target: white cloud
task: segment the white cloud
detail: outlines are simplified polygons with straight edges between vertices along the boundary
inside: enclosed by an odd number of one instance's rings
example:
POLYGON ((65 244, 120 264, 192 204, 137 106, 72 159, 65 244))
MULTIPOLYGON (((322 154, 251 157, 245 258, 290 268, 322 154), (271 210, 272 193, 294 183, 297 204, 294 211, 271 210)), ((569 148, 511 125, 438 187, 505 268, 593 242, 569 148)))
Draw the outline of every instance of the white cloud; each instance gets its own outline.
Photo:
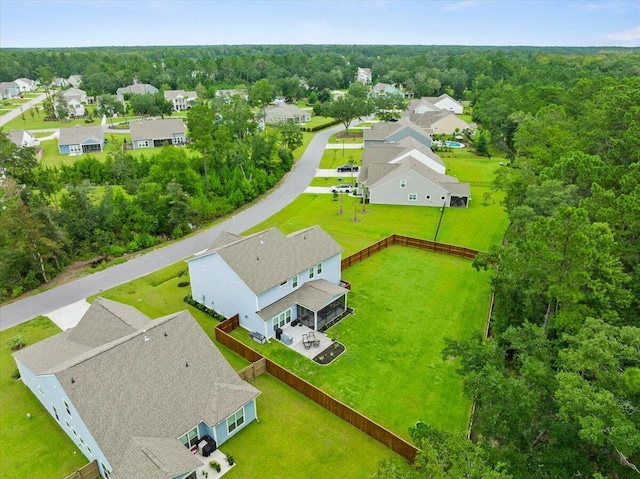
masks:
POLYGON ((627 44, 636 42, 640 41, 640 25, 627 30, 611 33, 603 36, 609 39, 623 42, 627 44))
POLYGON ((478 4, 478 0, 461 0, 463 1, 458 1, 450 3, 444 6, 441 10, 448 11, 455 11, 462 10, 475 5, 478 4))

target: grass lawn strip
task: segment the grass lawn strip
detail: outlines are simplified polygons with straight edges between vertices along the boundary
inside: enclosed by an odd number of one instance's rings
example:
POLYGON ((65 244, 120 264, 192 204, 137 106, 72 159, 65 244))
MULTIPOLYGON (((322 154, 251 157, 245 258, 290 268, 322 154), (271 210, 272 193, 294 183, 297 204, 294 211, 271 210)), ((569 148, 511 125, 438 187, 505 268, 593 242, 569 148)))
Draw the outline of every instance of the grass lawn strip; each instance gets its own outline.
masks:
POLYGON ((232 455, 238 464, 224 477, 229 479, 280 478, 370 478, 376 472, 379 461, 386 458, 396 458, 406 473, 410 468, 404 460, 384 446, 266 373, 251 383, 263 392, 258 398, 257 410, 260 422, 251 424, 243 431, 222 445, 222 450, 232 455))
POLYGON ((60 332, 59 328, 47 318, 41 317, 0 332, 0 474, 3 479, 53 479, 62 478, 78 469, 88 462, 70 438, 61 430, 60 426, 44 408, 30 390, 20 381, 16 381, 9 376, 17 367, 11 355, 12 351, 4 346, 10 339, 19 334, 26 338, 28 346, 60 332), (31 414, 31 419, 27 418, 27 413, 31 414))
POLYGON ((489 304, 490 290, 487 274, 475 272, 468 260, 397 246, 392 246, 343 272, 343 277, 353 285, 348 304, 356 312, 330 329, 327 334, 345 345, 347 350, 328 366, 320 366, 275 341, 265 345, 255 345, 243 329, 235 330, 232 335, 293 372, 404 438, 409 440, 408 429, 419 419, 451 432, 463 432, 467 425, 471 405, 462 395, 462 382, 455 372, 455 364, 441 360, 441 353, 445 337, 461 339, 484 327, 489 304))

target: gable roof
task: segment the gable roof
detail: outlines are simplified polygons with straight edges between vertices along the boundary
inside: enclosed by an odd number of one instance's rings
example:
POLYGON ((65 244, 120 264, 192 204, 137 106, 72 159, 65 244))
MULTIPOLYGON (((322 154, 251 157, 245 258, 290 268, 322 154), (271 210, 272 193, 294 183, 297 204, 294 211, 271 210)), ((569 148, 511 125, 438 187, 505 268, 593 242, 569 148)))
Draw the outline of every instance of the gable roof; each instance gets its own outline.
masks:
POLYGON ((59 132, 59 137, 58 142, 60 145, 81 144, 89 140, 93 140, 99 143, 103 143, 103 131, 101 126, 85 126, 75 125, 74 127, 68 128, 61 128, 59 132))
POLYGON ((78 96, 83 97, 81 96, 86 96, 86 92, 83 90, 76 88, 73 87, 66 90, 62 91, 62 95, 66 98, 67 97, 74 96, 78 96))
POLYGON ((117 89, 117 94, 124 94, 128 93, 135 94, 142 94, 151 92, 155 93, 159 90, 152 85, 143 83, 137 83, 123 87, 117 89))
POLYGON ((217 254, 240 278, 253 292, 257 295, 307 269, 341 252, 343 248, 318 225, 289 234, 285 236, 276 228, 272 228, 235 241, 208 251, 187 261, 193 261, 209 254, 217 254))
POLYGON ((435 105, 425 97, 417 99, 411 99, 408 105, 407 109, 413 111, 421 106, 426 106, 429 110, 434 111, 442 110, 435 105))
POLYGON ((397 163, 391 164, 372 164, 369 170, 368 182, 370 190, 412 169, 425 178, 437 184, 452 194, 469 196, 470 192, 469 183, 461 183, 454 177, 438 173, 425 165, 420 161, 410 156, 397 163))
MULTIPOLYGON (((113 468, 112 479, 168 479, 201 465, 176 439, 202 421, 213 427, 259 394, 257 389, 240 379, 189 312, 185 311, 142 323, 144 315, 125 305, 115 305, 107 300, 101 300, 97 306, 92 305, 76 327, 17 352, 13 356, 33 371, 41 370, 43 357, 54 358, 48 363, 60 363, 48 369, 45 374, 54 374, 113 468), (74 328, 95 326, 104 313, 105 305, 116 318, 131 328, 142 325, 130 333, 95 347, 89 347, 74 341, 74 328), (90 324, 82 325, 86 319, 90 324)), ((80 338, 90 334, 83 330, 80 338)), ((125 331, 125 326, 115 336, 125 331)))
POLYGON ((19 147, 25 146, 25 143, 30 143, 34 141, 35 137, 25 130, 11 130, 9 133, 9 140, 14 144, 19 147))
POLYGON ((449 117, 453 117, 452 119, 461 125, 461 126, 466 125, 467 129, 473 126, 460 118, 453 112, 448 110, 439 110, 437 111, 428 111, 421 114, 411 114, 410 117, 411 121, 422 128, 429 129, 436 123, 449 117))
POLYGON ((265 115, 270 116, 276 115, 281 112, 285 116, 291 118, 296 117, 305 116, 309 114, 295 105, 289 105, 286 104, 282 105, 270 105, 265 108, 265 115))
POLYGON ((164 98, 170 101, 180 96, 186 99, 196 99, 198 94, 194 91, 176 90, 165 90, 164 93, 164 98))
POLYGON ((404 117, 394 122, 382 122, 374 124, 371 129, 367 129, 363 130, 363 139, 366 141, 385 141, 394 134, 402 129, 409 128, 417 132, 421 136, 430 140, 430 137, 423 130, 408 119, 404 117))
POLYGON ((461 106, 463 105, 449 95, 445 93, 437 97, 423 97, 422 99, 427 101, 437 106, 437 103, 443 101, 441 100, 449 99, 454 102, 461 106))
POLYGON ((312 280, 305 282, 301 287, 289 294, 259 311, 258 314, 263 320, 267 321, 293 304, 297 304, 313 311, 318 311, 338 297, 348 293, 347 289, 323 279, 312 280))
POLYGON ((186 128, 183 120, 179 118, 167 118, 163 119, 148 119, 130 122, 130 129, 132 141, 152 139, 163 139, 172 138, 174 134, 180 134, 184 135, 186 128))

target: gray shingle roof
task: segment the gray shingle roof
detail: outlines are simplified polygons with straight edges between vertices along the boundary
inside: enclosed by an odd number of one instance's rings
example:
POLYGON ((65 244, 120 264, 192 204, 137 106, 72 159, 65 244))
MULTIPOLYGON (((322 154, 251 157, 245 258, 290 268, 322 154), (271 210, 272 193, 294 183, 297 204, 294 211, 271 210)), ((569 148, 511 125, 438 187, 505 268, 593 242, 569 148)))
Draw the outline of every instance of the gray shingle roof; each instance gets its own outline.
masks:
POLYGON ((330 303, 333 299, 349 292, 348 290, 342 287, 325 280, 317 280, 306 282, 297 290, 275 302, 258 312, 259 316, 266 321, 270 319, 287 308, 294 304, 299 304, 312 311, 318 311, 330 303))
POLYGON ((429 137, 425 132, 407 118, 402 118, 394 122, 381 122, 373 125, 371 129, 367 129, 363 130, 363 139, 366 141, 384 141, 389 137, 398 131, 405 128, 410 128, 414 130, 424 137, 429 137))
POLYGON ((186 128, 183 120, 179 118, 168 118, 164 119, 148 119, 130 122, 130 129, 132 141, 145 140, 151 140, 155 139, 159 140, 172 138, 173 134, 180 134, 184 135, 186 128))
POLYGON ((58 143, 61 145, 80 144, 91 138, 97 142, 103 143, 103 131, 101 126, 81 126, 77 125, 70 128, 60 128, 58 143))
POLYGON ((319 226, 315 226, 295 232, 285 236, 276 228, 271 228, 209 251, 203 254, 218 254, 252 291, 257 295, 303 271, 341 252, 343 248, 319 226))
MULTIPOLYGON (((240 379, 189 312, 185 311, 146 322, 143 328, 93 349, 70 340, 73 328, 18 352, 13 356, 37 374, 44 367, 43 359, 49 357, 49 363, 64 361, 56 367, 55 375, 113 468, 112 479, 168 479, 198 466, 189 451, 176 439, 203 420, 213 427, 259 394, 257 389, 240 379)), ((132 314, 121 319, 128 325, 140 324, 141 315, 132 314)), ((94 325, 103 312, 91 313, 87 318, 94 325)), ((110 308, 120 314, 128 310, 125 305, 121 310, 109 303, 110 308)))
POLYGON ((140 83, 136 83, 122 88, 118 88, 117 93, 120 94, 125 94, 129 93, 134 94, 142 94, 146 93, 150 91, 157 92, 157 88, 149 84, 140 83))
POLYGON ((197 94, 195 91, 175 90, 165 90, 164 93, 164 98, 167 100, 172 100, 179 96, 181 96, 186 99, 197 98, 197 94))

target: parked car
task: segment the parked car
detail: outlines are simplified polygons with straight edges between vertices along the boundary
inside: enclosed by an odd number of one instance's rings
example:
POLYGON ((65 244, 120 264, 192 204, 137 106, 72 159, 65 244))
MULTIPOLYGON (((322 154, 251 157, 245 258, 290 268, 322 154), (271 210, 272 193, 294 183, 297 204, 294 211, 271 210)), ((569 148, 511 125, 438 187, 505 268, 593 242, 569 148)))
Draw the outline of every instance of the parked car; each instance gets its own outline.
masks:
POLYGON ((338 166, 337 169, 338 172, 351 172, 351 171, 355 172, 359 171, 359 169, 358 165, 343 164, 345 165, 338 166))
POLYGON ((349 184, 342 184, 340 185, 336 185, 331 188, 331 192, 334 193, 351 193, 355 191, 355 187, 349 184))

